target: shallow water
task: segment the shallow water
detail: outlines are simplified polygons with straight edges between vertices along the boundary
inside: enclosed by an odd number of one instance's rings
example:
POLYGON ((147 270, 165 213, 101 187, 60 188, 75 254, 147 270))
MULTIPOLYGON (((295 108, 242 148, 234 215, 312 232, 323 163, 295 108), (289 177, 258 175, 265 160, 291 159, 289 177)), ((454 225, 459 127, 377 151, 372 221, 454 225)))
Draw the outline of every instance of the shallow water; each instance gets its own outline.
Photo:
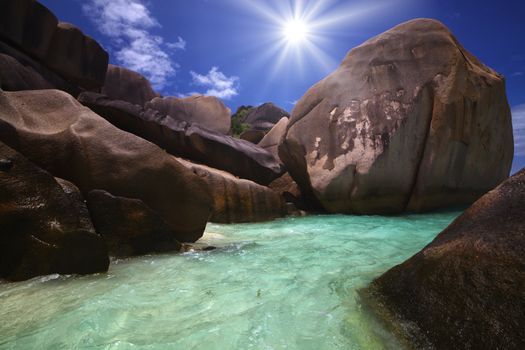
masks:
POLYGON ((228 349, 371 349, 396 348, 394 340, 362 310, 356 291, 391 267, 405 260, 428 243, 457 216, 458 212, 390 217, 362 216, 316 216, 284 219, 262 224, 225 225, 209 224, 203 243, 220 247, 215 251, 169 255, 159 255, 114 261, 107 274, 80 277, 52 275, 18 283, 0 284, 0 349, 7 349, 228 349))

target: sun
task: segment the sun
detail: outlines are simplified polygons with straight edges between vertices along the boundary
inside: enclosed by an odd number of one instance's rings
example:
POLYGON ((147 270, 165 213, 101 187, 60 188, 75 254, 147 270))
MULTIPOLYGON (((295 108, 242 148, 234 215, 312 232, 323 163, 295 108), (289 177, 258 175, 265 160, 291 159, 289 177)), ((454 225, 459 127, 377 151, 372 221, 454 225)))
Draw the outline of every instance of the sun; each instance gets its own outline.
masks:
POLYGON ((303 21, 296 19, 291 19, 284 23, 282 32, 284 37, 289 43, 296 44, 303 42, 307 39, 309 33, 307 23, 303 21))

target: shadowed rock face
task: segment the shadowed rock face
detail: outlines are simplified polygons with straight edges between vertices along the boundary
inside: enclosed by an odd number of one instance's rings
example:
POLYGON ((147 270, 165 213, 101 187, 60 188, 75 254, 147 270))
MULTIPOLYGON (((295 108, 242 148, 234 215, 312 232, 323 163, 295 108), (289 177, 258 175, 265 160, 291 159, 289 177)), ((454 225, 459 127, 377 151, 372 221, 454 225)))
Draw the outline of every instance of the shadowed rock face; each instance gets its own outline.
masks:
POLYGON ((20 154, 0 142, 0 277, 12 280, 22 280, 37 276, 55 273, 70 274, 86 274, 106 271, 109 265, 109 260, 105 243, 102 238, 93 231, 89 215, 78 191, 73 185, 62 180, 58 183, 50 174, 33 164, 20 154))
POLYGON ((197 176, 183 166, 171 156, 153 144, 117 128, 79 103, 72 96, 57 90, 39 90, 18 92, 0 92, 0 140, 19 151, 31 160, 54 175, 72 181, 86 194, 93 189, 103 189, 117 196, 140 199, 149 207, 159 213, 167 222, 179 241, 194 241, 201 237, 211 210, 211 199, 205 183, 197 176))
POLYGON ((125 101, 134 104, 142 106, 147 102, 159 96, 152 88, 150 82, 140 74, 125 68, 110 64, 107 70, 104 86, 102 88, 102 93, 106 95, 111 99, 125 101))
POLYGON ((264 131, 258 130, 246 130, 238 137, 241 139, 252 143, 257 144, 263 139, 265 135, 264 131))
POLYGON ((176 240, 175 235, 166 222, 155 212, 150 209, 140 200, 113 196, 108 192, 100 190, 92 190, 88 195, 87 200, 93 223, 98 233, 102 235, 107 244, 110 256, 123 257, 159 252, 179 251, 182 245, 176 240))
POLYGON ((183 121, 198 125, 209 130, 217 132, 224 135, 228 134, 231 124, 231 111, 218 98, 211 96, 194 95, 186 98, 166 97, 159 97, 155 98, 145 105, 146 109, 152 109, 157 111, 162 115, 166 115, 177 121, 183 121))
POLYGON ((208 185, 213 198, 213 211, 209 221, 220 223, 236 223, 265 221, 285 216, 286 212, 283 200, 279 194, 268 187, 262 186, 251 181, 237 178, 229 173, 202 165, 179 159, 180 162, 202 178, 208 185))
POLYGON ((202 128, 196 125, 176 120, 151 109, 144 110, 138 106, 132 105, 123 101, 113 101, 103 95, 86 92, 80 95, 78 100, 119 128, 137 135, 158 145, 171 154, 207 165, 256 182, 265 185, 269 183, 282 174, 282 168, 278 161, 267 151, 247 141, 241 140, 202 128))
POLYGON ((372 283, 368 290, 363 293, 369 300, 372 307, 404 336, 416 342, 415 347, 420 348, 427 342, 440 349, 525 349, 525 335, 523 331, 525 324, 525 286, 525 168, 482 197, 436 237, 434 241, 410 259, 388 271, 372 283))
POLYGON ((350 51, 338 69, 313 87, 303 96, 294 109, 283 142, 278 149, 280 157, 305 194, 316 199, 330 212, 379 213, 397 213, 405 210, 422 211, 446 206, 470 203, 508 177, 513 155, 513 141, 510 111, 506 97, 503 77, 481 63, 461 46, 446 27, 434 20, 418 19, 400 25, 366 42, 350 51))
POLYGON ((0 1, 0 40, 25 53, 35 60, 43 64, 61 76, 66 80, 83 88, 90 89, 97 88, 103 85, 108 63, 108 54, 95 40, 85 35, 77 28, 70 24, 58 21, 56 17, 44 6, 33 0, 23 0, 9 1, 0 1))
POLYGON ((269 130, 283 117, 289 117, 289 113, 283 109, 269 102, 252 109, 241 122, 251 125, 252 128, 256 130, 262 130, 264 131, 269 130))

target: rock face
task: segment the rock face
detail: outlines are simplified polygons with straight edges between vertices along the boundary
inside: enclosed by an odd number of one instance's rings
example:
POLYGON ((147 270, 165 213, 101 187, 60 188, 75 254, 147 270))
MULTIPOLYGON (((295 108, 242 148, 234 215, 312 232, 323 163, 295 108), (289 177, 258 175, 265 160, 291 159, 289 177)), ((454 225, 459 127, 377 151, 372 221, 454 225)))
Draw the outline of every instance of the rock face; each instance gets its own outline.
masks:
POLYGON ((231 124, 231 111, 218 98, 211 96, 194 95, 186 98, 166 97, 162 97, 155 98, 146 104, 146 108, 156 110, 162 115, 166 115, 175 120, 188 122, 219 133, 225 135, 229 132, 231 124))
POLYGON ((282 137, 285 133, 289 120, 287 117, 282 117, 275 125, 264 137, 258 144, 261 147, 269 151, 276 159, 280 159, 278 153, 278 146, 282 137))
POLYGON ((57 90, 40 90, 17 92, 0 92, 0 140, 24 154, 31 160, 54 175, 68 180, 76 184, 84 194, 94 189, 103 189, 117 196, 140 199, 149 207, 159 213, 167 222, 179 241, 196 241, 202 234, 211 210, 211 197, 204 182, 157 146, 115 127, 87 108, 82 106, 72 96, 57 90))
POLYGON ((104 80, 108 63, 108 54, 96 41, 85 35, 76 27, 68 23, 58 22, 57 18, 44 6, 33 0, 19 0, 15 1, 0 1, 0 39, 11 46, 25 53, 35 60, 43 64, 61 76, 66 80, 85 89, 92 89, 100 87, 104 84, 104 80))
POLYGON ((119 128, 137 135, 156 144, 174 155, 211 166, 211 167, 226 171, 242 178, 251 180, 264 185, 269 183, 282 174, 282 168, 278 161, 268 152, 254 144, 202 128, 196 125, 176 120, 151 109, 144 110, 138 106, 132 105, 123 101, 113 101, 103 95, 86 92, 80 95, 78 100, 119 128))
POLYGON ((265 135, 264 131, 258 130, 247 130, 240 134, 239 138, 246 141, 256 144, 257 144, 263 139, 265 135))
POLYGON ((289 113, 283 109, 269 102, 252 109, 246 116, 242 122, 251 125, 252 129, 266 131, 271 129, 282 117, 289 117, 289 113))
POLYGON ((94 232, 84 203, 78 199, 78 193, 71 184, 62 183, 69 188, 67 194, 61 186, 50 174, 34 165, 21 155, 0 142, 0 277, 11 280, 22 280, 41 275, 54 273, 71 274, 86 274, 106 271, 109 265, 109 260, 105 243, 101 237, 94 232))
POLYGON ((481 63, 463 48, 445 26, 435 20, 419 19, 404 23, 366 42, 350 51, 338 69, 313 87, 303 96, 294 109, 283 142, 279 147, 279 155, 304 193, 316 198, 328 212, 357 213, 397 213, 405 210, 420 211, 472 202, 508 177, 513 155, 513 141, 510 111, 505 93, 504 78, 481 63))
POLYGON ((116 197, 105 191, 99 190, 93 190, 88 195, 88 207, 97 232, 102 235, 107 243, 110 255, 120 257, 139 255, 155 252, 180 251, 181 245, 176 239, 175 235, 166 222, 155 212, 150 209, 140 200, 116 197))
POLYGON ((439 349, 525 349, 525 336, 523 332, 525 325, 525 248, 525 168, 518 173, 485 195, 476 202, 441 233, 424 249, 405 262, 391 269, 372 283, 365 295, 371 296, 371 303, 378 313, 399 326, 398 331, 412 330, 412 334, 399 333, 420 342, 414 347, 420 348, 427 342, 439 349))
POLYGON ((283 200, 278 193, 267 187, 259 185, 251 181, 237 178, 229 173, 202 165, 179 159, 180 162, 202 178, 208 185, 213 198, 213 211, 209 221, 220 223, 236 223, 265 221, 284 216, 286 212, 283 200))
POLYGON ((107 70, 104 86, 102 88, 102 93, 114 100, 120 100, 128 102, 132 104, 143 106, 147 102, 159 96, 152 88, 150 82, 140 74, 125 68, 110 64, 107 70))

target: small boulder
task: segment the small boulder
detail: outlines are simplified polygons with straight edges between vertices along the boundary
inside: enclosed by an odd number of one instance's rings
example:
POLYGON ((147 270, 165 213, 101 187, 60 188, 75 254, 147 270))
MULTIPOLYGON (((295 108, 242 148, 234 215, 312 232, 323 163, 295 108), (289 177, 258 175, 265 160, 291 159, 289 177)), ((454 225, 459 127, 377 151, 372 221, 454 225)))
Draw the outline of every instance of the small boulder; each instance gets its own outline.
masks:
POLYGON ((270 102, 261 105, 253 109, 248 113, 246 115, 242 122, 250 125, 252 129, 266 131, 270 130, 282 117, 290 117, 289 113, 283 109, 270 102))
POLYGON ((160 95, 154 91, 149 81, 144 77, 138 73, 128 69, 110 64, 109 63, 106 75, 104 85, 101 92, 113 100, 122 100, 137 105, 144 106, 145 103, 160 95))
POLYGON ((258 144, 264 137, 265 136, 265 132, 260 130, 246 130, 240 134, 239 138, 246 141, 250 142, 254 144, 258 144))
POLYGON ((88 193, 88 207, 97 232, 104 238, 107 243, 110 255, 118 257, 124 257, 158 252, 179 251, 181 247, 174 234, 162 217, 148 207, 140 200, 114 196, 103 190, 94 190, 88 193))
POLYGON ((52 175, 34 165, 19 153, 0 142, 0 278, 16 281, 53 273, 68 274, 86 274, 107 271, 109 264, 107 249, 104 240, 93 231, 88 212, 77 190, 70 184, 60 181, 67 188, 66 192, 52 175))

